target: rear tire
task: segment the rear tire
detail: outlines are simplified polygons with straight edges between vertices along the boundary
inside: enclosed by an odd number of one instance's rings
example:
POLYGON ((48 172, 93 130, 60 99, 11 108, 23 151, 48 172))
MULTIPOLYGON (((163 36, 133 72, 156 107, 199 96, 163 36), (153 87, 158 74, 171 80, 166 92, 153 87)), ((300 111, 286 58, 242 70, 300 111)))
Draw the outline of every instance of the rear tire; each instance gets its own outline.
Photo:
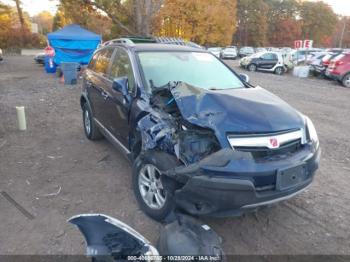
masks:
POLYGON ((174 210, 175 205, 174 193, 179 184, 174 180, 162 174, 165 171, 180 165, 176 158, 166 153, 159 151, 150 150, 140 154, 135 160, 133 166, 133 188, 136 199, 142 211, 155 220, 160 221, 164 221, 167 217, 174 210))
POLYGON ((255 64, 251 64, 247 66, 248 71, 253 72, 257 71, 257 66, 255 64))
POLYGON ((85 103, 82 108, 83 112, 82 117, 83 115, 83 122, 84 130, 86 137, 90 140, 98 140, 103 138, 103 136, 93 120, 93 115, 91 110, 87 103, 85 103))
POLYGON ((342 83, 344 87, 350 88, 350 73, 346 74, 343 78, 342 83))

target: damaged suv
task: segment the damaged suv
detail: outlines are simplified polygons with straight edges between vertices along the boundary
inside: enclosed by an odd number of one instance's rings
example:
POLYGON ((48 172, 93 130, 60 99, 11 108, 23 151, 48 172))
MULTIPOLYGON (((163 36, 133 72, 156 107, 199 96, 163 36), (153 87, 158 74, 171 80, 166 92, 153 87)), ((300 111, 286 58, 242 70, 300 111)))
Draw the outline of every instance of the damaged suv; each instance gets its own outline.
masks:
POLYGON ((176 209, 195 215, 230 216, 239 214, 292 197, 309 186, 319 165, 320 152, 319 143, 315 128, 311 120, 274 95, 260 87, 254 87, 247 82, 246 76, 238 75, 213 55, 206 51, 189 47, 163 44, 150 44, 112 43, 97 49, 84 74, 83 89, 80 102, 83 113, 84 131, 88 139, 94 140, 105 137, 122 151, 133 164, 133 188, 138 202, 142 210, 151 217, 157 220, 163 220, 176 209))

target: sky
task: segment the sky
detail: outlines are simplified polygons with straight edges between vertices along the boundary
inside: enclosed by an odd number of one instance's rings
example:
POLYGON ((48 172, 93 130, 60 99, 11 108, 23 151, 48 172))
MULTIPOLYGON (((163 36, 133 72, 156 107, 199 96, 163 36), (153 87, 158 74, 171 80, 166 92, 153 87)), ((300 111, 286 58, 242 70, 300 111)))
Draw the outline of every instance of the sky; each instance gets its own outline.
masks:
MULTIPOLYGON (((23 9, 27 12, 32 16, 37 14, 41 12, 42 11, 46 10, 54 14, 57 8, 58 0, 21 0, 23 9)), ((333 9, 336 14, 350 16, 350 0, 322 0, 325 2, 330 5, 333 9)), ((1 1, 12 5, 13 5, 14 0, 3 0, 1 1)), ((311 1, 319 1, 317 0, 308 0, 311 1)))

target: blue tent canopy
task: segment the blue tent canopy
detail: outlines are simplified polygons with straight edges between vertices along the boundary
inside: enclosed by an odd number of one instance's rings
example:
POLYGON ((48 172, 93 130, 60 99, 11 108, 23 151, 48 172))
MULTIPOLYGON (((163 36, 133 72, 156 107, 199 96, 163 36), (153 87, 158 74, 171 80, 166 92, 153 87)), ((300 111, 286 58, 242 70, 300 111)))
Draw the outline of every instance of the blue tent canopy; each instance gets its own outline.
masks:
POLYGON ((83 64, 87 64, 98 45, 101 41, 101 36, 87 30, 75 24, 71 24, 57 31, 48 34, 48 38, 49 44, 55 49, 55 53, 54 62, 59 65, 62 62, 75 62, 83 64))

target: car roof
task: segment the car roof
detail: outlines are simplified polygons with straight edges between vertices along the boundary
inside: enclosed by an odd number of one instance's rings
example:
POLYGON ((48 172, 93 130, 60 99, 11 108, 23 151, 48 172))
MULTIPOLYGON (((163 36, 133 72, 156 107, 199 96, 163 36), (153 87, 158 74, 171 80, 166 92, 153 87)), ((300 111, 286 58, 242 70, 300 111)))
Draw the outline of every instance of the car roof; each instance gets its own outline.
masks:
POLYGON ((206 52, 205 50, 198 48, 191 47, 182 45, 170 44, 166 44, 152 43, 150 44, 137 44, 128 46, 129 48, 134 50, 135 51, 175 51, 194 52, 206 52))
POLYGON ((135 44, 117 43, 114 43, 101 47, 96 50, 97 51, 101 50, 105 48, 116 47, 123 47, 137 52, 140 51, 172 51, 191 52, 207 52, 206 50, 199 48, 192 47, 184 45, 174 44, 170 44, 150 43, 139 43, 135 44))

